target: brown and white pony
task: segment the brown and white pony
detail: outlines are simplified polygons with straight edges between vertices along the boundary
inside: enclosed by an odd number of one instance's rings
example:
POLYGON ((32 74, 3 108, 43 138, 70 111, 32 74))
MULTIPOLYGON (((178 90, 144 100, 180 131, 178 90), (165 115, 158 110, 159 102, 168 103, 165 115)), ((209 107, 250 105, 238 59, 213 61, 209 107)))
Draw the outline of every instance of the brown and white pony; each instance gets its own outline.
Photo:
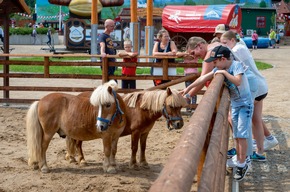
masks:
MULTIPOLYGON (((167 125, 169 129, 178 129, 182 128, 183 124, 183 119, 181 113, 181 108, 187 106, 186 100, 179 94, 177 90, 173 90, 169 88, 165 90, 159 90, 136 92, 130 93, 123 96, 123 98, 126 104, 126 115, 127 123, 125 128, 121 135, 122 136, 131 135, 131 149, 132 151, 130 163, 130 168, 137 169, 140 167, 137 164, 136 156, 138 149, 138 143, 140 142, 141 149, 140 154, 140 158, 139 162, 141 167, 149 168, 145 155, 146 145, 147 138, 150 131, 153 127, 156 120, 160 118, 163 114, 167 121, 167 125)), ((78 163, 85 163, 84 156, 82 150, 82 141, 80 140, 77 141, 71 138, 67 138, 67 150, 66 158, 72 162, 76 161, 75 158, 75 149, 77 149, 78 155, 78 163)), ((85 92, 79 95, 89 98, 90 92, 85 92)))
POLYGON ((62 93, 52 93, 33 103, 27 113, 26 125, 27 131, 28 161, 29 166, 34 165, 35 169, 41 169, 42 172, 47 172, 49 171, 46 160, 46 152, 50 142, 55 133, 59 133, 59 135, 63 137, 67 136, 76 140, 80 140, 84 141, 102 138, 105 156, 103 164, 103 168, 105 172, 112 173, 116 173, 116 166, 115 157, 117 150, 117 143, 120 135, 123 131, 126 125, 127 120, 125 115, 126 111, 126 106, 121 96, 116 93, 117 85, 115 81, 111 81, 96 88, 90 97, 83 97, 62 93))

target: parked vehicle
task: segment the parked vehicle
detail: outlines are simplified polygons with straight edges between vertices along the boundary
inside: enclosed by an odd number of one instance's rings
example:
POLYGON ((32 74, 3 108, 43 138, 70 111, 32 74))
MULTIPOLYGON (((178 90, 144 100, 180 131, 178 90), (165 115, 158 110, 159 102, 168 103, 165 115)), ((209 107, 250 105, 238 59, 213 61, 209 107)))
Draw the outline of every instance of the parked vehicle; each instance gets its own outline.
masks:
POLYGON ((213 5, 191 6, 172 6, 174 5, 165 6, 162 15, 162 23, 163 27, 169 31, 170 36, 175 42, 179 50, 180 49, 184 49, 186 45, 189 38, 193 36, 199 36, 204 38, 205 40, 210 41, 213 37, 214 32, 215 28, 218 24, 225 24, 229 26, 231 30, 234 30, 239 33, 241 30, 241 20, 242 18, 241 9, 238 5, 234 4, 228 4, 226 5, 213 5))

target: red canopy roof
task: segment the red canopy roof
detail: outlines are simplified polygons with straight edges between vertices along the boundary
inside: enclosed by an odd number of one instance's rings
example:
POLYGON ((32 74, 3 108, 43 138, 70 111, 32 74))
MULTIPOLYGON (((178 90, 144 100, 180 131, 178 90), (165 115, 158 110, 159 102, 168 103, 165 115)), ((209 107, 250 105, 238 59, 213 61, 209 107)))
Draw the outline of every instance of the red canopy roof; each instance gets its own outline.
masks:
POLYGON ((242 17, 241 10, 239 6, 234 4, 230 4, 226 5, 215 5, 193 6, 166 6, 163 11, 162 16, 162 23, 163 27, 169 31, 174 32, 189 32, 214 33, 215 27, 219 24, 225 24, 229 25, 230 29, 235 29, 236 31, 240 31, 241 25, 241 21, 242 17))

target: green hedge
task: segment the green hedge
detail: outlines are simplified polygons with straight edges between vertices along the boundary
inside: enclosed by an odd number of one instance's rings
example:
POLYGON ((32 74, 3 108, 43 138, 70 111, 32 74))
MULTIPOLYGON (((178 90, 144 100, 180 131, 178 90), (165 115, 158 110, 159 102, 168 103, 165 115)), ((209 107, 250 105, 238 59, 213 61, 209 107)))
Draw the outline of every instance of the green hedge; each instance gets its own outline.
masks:
MULTIPOLYGON (((33 28, 25 27, 19 27, 15 28, 10 28, 9 31, 9 35, 31 35, 33 30, 33 28)), ((45 34, 46 36, 48 29, 49 28, 36 28, 37 34, 45 34)), ((56 32, 54 31, 56 30, 52 29, 52 33, 56 32)))

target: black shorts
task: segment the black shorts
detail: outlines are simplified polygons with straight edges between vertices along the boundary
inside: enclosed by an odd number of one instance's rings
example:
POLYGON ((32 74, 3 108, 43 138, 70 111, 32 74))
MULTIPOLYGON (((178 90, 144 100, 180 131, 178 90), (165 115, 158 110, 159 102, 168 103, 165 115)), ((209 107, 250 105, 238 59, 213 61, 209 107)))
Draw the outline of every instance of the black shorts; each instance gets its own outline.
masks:
POLYGON ((252 42, 253 46, 257 46, 258 42, 258 40, 253 40, 252 42))
POLYGON ((255 98, 255 101, 260 101, 264 99, 264 97, 265 99, 268 93, 266 93, 264 94, 259 96, 255 98))

